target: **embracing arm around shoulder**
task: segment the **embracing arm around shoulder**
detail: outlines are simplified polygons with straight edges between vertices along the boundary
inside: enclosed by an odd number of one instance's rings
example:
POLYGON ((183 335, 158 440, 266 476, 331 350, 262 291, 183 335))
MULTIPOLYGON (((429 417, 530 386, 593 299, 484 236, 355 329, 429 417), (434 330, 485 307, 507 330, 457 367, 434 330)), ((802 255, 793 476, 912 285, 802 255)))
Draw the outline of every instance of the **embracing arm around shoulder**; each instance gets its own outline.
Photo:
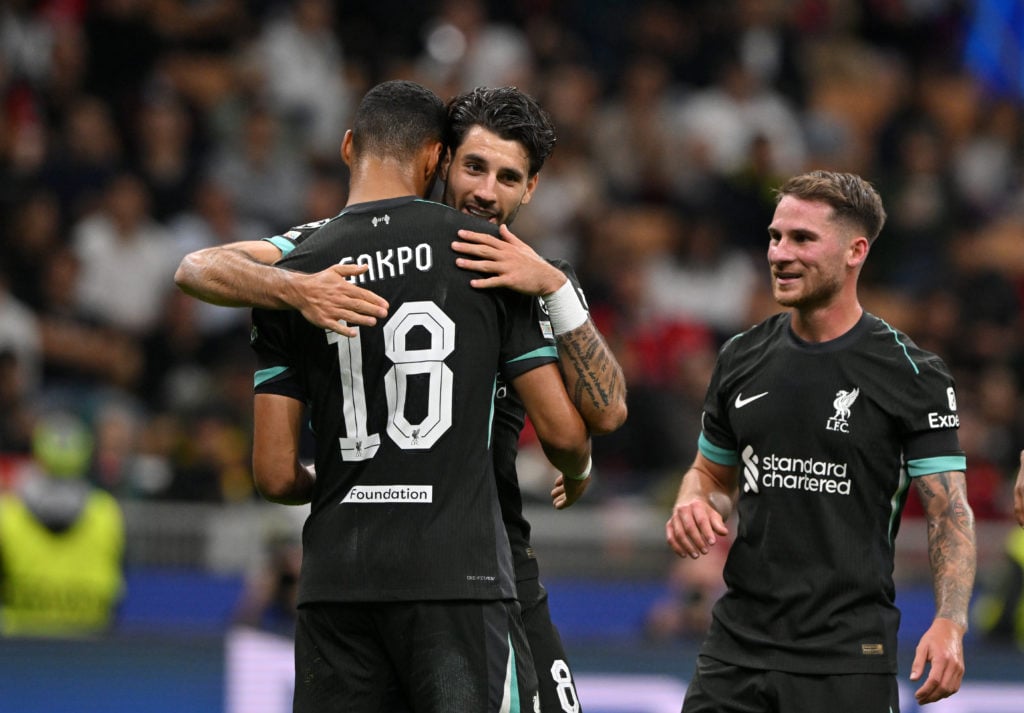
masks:
POLYGON ((611 433, 623 424, 627 416, 625 379, 621 368, 608 345, 594 324, 572 282, 560 269, 540 256, 526 243, 513 234, 505 224, 499 227, 500 239, 484 233, 459 230, 460 241, 452 243, 453 250, 469 257, 460 257, 455 261, 458 266, 484 273, 490 276, 471 280, 471 284, 477 288, 503 287, 542 298, 547 304, 556 338, 560 365, 569 395, 593 435, 611 433), (566 315, 567 323, 559 324, 559 315, 566 315))
POLYGON ((936 602, 936 617, 918 645, 909 677, 916 682, 922 675, 926 664, 931 666, 926 682, 914 693, 919 704, 932 702, 950 696, 959 689, 964 670, 962 640, 968 625, 968 612, 976 570, 976 557, 974 517, 966 496, 965 476, 963 472, 952 471, 916 477, 915 483, 923 505, 928 529, 928 549, 936 602))
POLYGON ((522 400, 547 458, 562 473, 553 496, 555 507, 560 509, 572 504, 582 495, 590 481, 591 445, 589 434, 579 414, 570 401, 557 366, 552 363, 528 371, 512 380, 512 384, 522 400))
POLYGON ((732 511, 737 487, 738 466, 729 466, 715 463, 698 451, 695 461, 683 477, 672 513, 666 525, 666 539, 671 548, 681 557, 688 556, 695 559, 708 553, 719 537, 728 536, 728 529, 725 523, 732 511))
POLYGON ((304 406, 301 401, 282 395, 256 393, 254 400, 253 474, 257 490, 268 501, 284 504, 297 505, 310 502, 315 481, 313 473, 300 463, 299 456, 299 446, 304 406))
POLYGON ((347 278, 365 272, 367 266, 347 265, 333 265, 320 272, 310 274, 271 267, 281 256, 280 250, 268 241, 257 240, 233 243, 194 251, 183 258, 175 274, 175 283, 187 294, 213 304, 235 307, 259 307, 271 309, 297 309, 310 323, 349 336, 355 336, 355 326, 373 326, 377 319, 387 316, 388 302, 374 293, 351 283, 347 278))

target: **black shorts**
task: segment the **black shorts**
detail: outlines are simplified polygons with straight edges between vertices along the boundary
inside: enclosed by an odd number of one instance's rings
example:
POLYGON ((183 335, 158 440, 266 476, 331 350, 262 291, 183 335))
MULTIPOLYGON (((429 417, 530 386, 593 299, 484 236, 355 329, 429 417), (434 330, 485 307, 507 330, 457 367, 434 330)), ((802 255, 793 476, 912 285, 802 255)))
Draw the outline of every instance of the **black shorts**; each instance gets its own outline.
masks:
POLYGON ((682 709, 683 713, 834 713, 861 713, 868 711, 899 713, 899 698, 896 677, 890 674, 848 674, 826 675, 800 674, 742 667, 728 664, 700 654, 697 661, 695 674, 688 687, 682 709))
POLYGON ((537 680, 516 601, 431 601, 419 602, 320 604, 299 608, 295 638, 295 713, 376 713, 406 711, 417 713, 450 713, 454 711, 533 713, 537 696, 537 680))
POLYGON ((539 684, 541 713, 580 713, 581 708, 577 695, 574 681, 560 636, 552 621, 548 605, 548 594, 537 578, 517 582, 518 597, 522 608, 522 616, 539 684))

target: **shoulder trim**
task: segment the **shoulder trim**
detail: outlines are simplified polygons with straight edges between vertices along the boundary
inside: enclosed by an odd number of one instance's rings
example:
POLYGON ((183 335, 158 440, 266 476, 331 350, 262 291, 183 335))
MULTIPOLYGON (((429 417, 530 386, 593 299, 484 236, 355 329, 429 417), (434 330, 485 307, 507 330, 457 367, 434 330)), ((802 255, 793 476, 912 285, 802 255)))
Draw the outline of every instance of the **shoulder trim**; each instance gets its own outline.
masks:
POLYGON ((915 374, 920 374, 919 368, 910 355, 906 345, 902 341, 900 333, 885 321, 884 319, 876 317, 879 321, 891 334, 897 346, 901 348, 906 359, 910 364, 913 369, 915 374))

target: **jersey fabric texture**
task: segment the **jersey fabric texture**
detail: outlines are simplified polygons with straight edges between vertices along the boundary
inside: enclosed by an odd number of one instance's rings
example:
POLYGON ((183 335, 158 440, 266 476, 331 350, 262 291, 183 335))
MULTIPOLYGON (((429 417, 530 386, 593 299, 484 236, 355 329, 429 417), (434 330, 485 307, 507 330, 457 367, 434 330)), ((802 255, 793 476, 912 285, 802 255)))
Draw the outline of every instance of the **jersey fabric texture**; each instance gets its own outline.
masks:
POLYGON ((457 268, 450 245, 460 227, 495 234, 495 226, 430 201, 408 197, 351 206, 334 218, 322 223, 278 264, 284 268, 312 272, 340 263, 367 264, 371 270, 355 279, 390 302, 389 318, 349 340, 310 325, 296 312, 254 310, 253 344, 259 360, 255 391, 289 396, 307 402, 316 439, 316 486, 303 534, 304 555, 299 594, 299 605, 315 602, 515 598, 515 589, 508 540, 499 510, 490 446, 496 372, 508 380, 557 358, 552 341, 542 333, 535 299, 505 290, 475 290, 468 281, 478 275, 457 268))
POLYGON ((737 533, 723 573, 728 590, 713 608, 713 623, 701 653, 734 665, 800 673, 895 673, 899 612, 894 604, 893 548, 911 477, 967 468, 957 437, 958 420, 953 379, 942 361, 878 318, 866 312, 852 330, 835 340, 817 344, 802 342, 791 330, 789 313, 782 313, 729 340, 721 349, 706 397, 699 447, 704 456, 719 464, 740 466, 737 533))

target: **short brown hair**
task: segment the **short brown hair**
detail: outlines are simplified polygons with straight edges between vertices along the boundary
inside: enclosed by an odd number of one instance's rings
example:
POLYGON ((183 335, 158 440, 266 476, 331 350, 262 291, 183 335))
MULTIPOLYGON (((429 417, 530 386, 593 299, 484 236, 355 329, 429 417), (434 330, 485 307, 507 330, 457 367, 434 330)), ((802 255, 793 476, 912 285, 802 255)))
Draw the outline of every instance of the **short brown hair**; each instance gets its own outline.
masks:
POLYGON ((777 201, 788 194, 801 200, 822 202, 832 207, 836 219, 852 223, 863 229, 869 243, 873 243, 880 233, 887 217, 879 194, 869 182, 855 174, 817 170, 790 178, 777 192, 777 201))

